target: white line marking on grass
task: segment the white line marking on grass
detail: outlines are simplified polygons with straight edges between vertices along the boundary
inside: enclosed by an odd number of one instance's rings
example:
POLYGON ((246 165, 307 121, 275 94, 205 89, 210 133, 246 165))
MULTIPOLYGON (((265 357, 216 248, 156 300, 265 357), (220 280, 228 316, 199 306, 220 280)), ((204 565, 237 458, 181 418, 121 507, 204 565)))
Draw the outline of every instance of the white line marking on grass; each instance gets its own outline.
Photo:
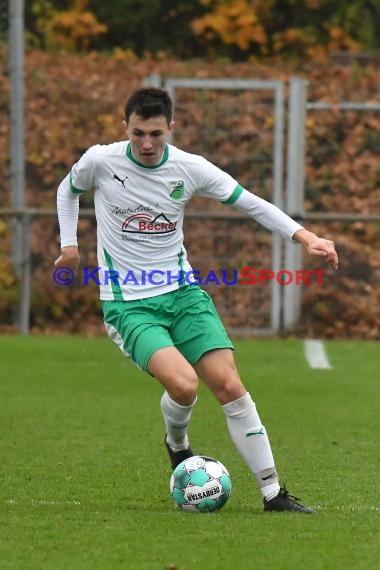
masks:
MULTIPOLYGON (((48 500, 36 500, 32 499, 29 501, 33 504, 38 505, 71 505, 69 504, 80 505, 81 503, 82 502, 76 500, 70 501, 48 500)), ((20 502, 14 499, 10 499, 6 501, 9 504, 13 504, 17 505, 19 504, 23 504, 22 501, 20 502)))
POLYGON ((353 511, 360 512, 365 511, 363 512, 370 511, 380 511, 380 506, 374 505, 356 505, 358 506, 352 505, 323 505, 318 505, 312 506, 317 510, 330 510, 347 511, 351 512, 353 511))
POLYGON ((329 361, 324 348, 322 341, 318 340, 306 339, 304 341, 304 351, 306 359, 310 367, 314 369, 331 369, 332 367, 329 361))

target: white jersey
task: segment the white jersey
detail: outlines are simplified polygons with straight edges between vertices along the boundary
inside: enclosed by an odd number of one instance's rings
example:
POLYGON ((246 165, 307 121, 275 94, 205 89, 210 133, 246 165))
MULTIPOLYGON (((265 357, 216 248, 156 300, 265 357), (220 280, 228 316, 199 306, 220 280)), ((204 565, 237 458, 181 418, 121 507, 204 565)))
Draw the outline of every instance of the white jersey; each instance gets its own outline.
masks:
POLYGON ((132 300, 160 295, 192 282, 192 271, 183 242, 183 222, 185 206, 194 195, 212 198, 233 206, 271 231, 277 232, 290 241, 295 232, 303 228, 275 206, 242 188, 235 179, 202 157, 186 152, 167 144, 161 162, 153 167, 146 167, 134 159, 128 140, 104 146, 97 145, 90 148, 73 167, 70 175, 63 180, 58 189, 57 204, 61 235, 61 247, 77 245, 77 222, 79 206, 79 195, 93 189, 97 224, 98 270, 85 268, 84 284, 94 281, 100 285, 100 297, 104 300, 132 300))
POLYGON ((175 289, 186 283, 183 276, 192 270, 187 258, 187 253, 183 243, 183 222, 185 206, 194 195, 213 198, 226 203, 233 203, 243 191, 236 180, 202 157, 185 152, 171 145, 167 145, 161 162, 155 167, 146 167, 134 159, 128 140, 103 146, 97 145, 90 148, 73 167, 70 176, 71 193, 78 194, 94 189, 94 197, 97 226, 97 247, 99 271, 97 279, 100 283, 100 297, 104 300, 131 300, 159 295, 175 289))

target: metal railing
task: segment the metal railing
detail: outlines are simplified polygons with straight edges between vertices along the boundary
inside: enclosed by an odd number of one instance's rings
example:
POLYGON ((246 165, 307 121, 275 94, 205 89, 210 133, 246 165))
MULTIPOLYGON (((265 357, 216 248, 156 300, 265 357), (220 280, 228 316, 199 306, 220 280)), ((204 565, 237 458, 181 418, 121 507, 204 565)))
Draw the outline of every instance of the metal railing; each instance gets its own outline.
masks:
MULTIPOLYGON (((305 211, 304 207, 305 130, 306 115, 308 111, 333 110, 380 111, 380 103, 372 102, 354 103, 350 102, 328 103, 307 101, 307 81, 293 77, 290 81, 288 117, 288 137, 286 143, 287 154, 286 163, 286 187, 284 209, 291 217, 301 222, 357 222, 380 223, 380 214, 345 212, 331 212, 305 211)), ((0 208, 0 217, 9 217, 14 228, 16 227, 18 247, 13 252, 15 266, 19 268, 18 278, 21 288, 19 319, 19 329, 22 334, 28 334, 30 322, 31 263, 30 234, 32 221, 38 217, 57 218, 56 209, 41 209, 24 207, 23 205, 15 206, 17 201, 8 208, 0 208)), ((273 202, 282 207, 282 188, 283 169, 282 158, 285 153, 283 114, 281 108, 283 103, 283 82, 268 82, 236 80, 236 88, 269 88, 275 91, 275 111, 273 151, 274 155, 274 187, 273 202)), ((280 290, 278 286, 275 290, 273 311, 270 331, 291 330, 298 324, 301 307, 301 288, 290 285, 280 290)), ((285 241, 284 252, 281 240, 277 235, 273 243, 273 269, 279 269, 283 258, 285 267, 291 272, 302 267, 302 250, 285 241)), ((201 83, 205 88, 216 89, 231 88, 231 80, 208 80, 166 79, 166 87, 174 93, 176 86, 182 89, 197 88, 201 83)), ((245 216, 232 211, 228 215, 215 212, 190 212, 186 214, 186 218, 246 220, 245 216)), ((81 208, 79 214, 80 218, 93 218, 95 214, 93 208, 81 208)), ((161 79, 156 77, 155 84, 161 84, 161 79)))

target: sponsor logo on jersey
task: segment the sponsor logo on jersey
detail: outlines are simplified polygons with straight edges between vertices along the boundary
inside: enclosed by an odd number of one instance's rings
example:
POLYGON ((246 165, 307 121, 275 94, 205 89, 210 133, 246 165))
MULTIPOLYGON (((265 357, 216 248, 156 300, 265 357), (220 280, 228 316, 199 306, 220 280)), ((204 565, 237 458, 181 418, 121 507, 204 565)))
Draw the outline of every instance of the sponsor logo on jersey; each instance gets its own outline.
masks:
POLYGON ((162 213, 154 217, 145 213, 140 214, 136 214, 126 218, 122 226, 122 233, 129 233, 152 234, 164 234, 173 232, 176 230, 177 222, 172 222, 162 213))
POLYGON ((176 181, 170 181, 169 184, 169 192, 170 198, 174 200, 178 200, 182 198, 184 194, 184 181, 182 180, 178 180, 176 181))
POLYGON ((120 176, 114 173, 113 178, 113 180, 115 180, 125 188, 125 181, 127 180, 128 176, 123 177, 125 178, 118 177, 120 176))
POLYGON ((158 202, 152 205, 148 204, 149 205, 140 204, 137 206, 133 208, 129 207, 126 207, 114 206, 111 213, 117 215, 124 215, 135 214, 141 212, 147 212, 154 211, 154 209, 158 209, 158 202))

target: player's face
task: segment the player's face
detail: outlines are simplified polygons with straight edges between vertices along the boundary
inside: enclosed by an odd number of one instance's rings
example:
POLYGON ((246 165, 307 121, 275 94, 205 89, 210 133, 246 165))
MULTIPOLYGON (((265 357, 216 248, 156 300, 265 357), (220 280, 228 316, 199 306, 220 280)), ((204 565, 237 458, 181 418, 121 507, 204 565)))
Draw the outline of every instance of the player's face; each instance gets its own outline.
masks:
POLYGON ((136 160, 146 166, 154 166, 161 161, 169 136, 174 124, 172 121, 168 126, 167 119, 163 116, 159 116, 145 119, 135 113, 132 113, 127 124, 124 120, 124 128, 130 142, 132 152, 136 160))

